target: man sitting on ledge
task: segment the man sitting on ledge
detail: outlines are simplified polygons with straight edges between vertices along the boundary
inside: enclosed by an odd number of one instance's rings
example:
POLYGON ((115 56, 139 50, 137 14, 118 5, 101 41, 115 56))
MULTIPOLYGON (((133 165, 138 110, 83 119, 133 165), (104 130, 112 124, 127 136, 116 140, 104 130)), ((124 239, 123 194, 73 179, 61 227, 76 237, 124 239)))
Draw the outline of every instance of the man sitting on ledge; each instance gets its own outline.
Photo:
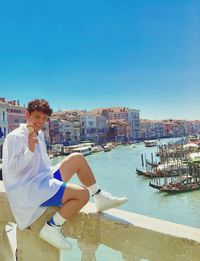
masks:
POLYGON ((114 197, 110 194, 101 190, 97 184, 92 171, 85 158, 79 153, 74 153, 65 158, 63 161, 54 167, 50 167, 50 161, 47 152, 42 128, 45 123, 52 114, 52 110, 49 106, 48 102, 42 99, 36 99, 29 102, 26 114, 27 122, 7 135, 3 147, 3 179, 10 206, 19 228, 22 230, 28 227, 42 215, 48 206, 59 206, 59 209, 40 231, 39 236, 44 240, 56 247, 60 249, 71 249, 71 245, 63 235, 61 227, 66 220, 72 218, 89 200, 89 193, 93 197, 97 211, 101 212, 108 209, 119 206, 127 201, 127 198, 120 198, 114 197), (68 183, 69 179, 76 173, 83 186, 68 183))

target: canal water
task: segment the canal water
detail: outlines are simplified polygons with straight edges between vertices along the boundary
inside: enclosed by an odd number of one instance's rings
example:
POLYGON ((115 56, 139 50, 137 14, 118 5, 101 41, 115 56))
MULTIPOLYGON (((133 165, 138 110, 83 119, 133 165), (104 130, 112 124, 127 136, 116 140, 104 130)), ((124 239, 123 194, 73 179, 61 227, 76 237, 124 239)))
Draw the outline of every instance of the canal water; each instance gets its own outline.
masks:
MULTIPOLYGON (((113 195, 122 196, 126 196, 129 202, 122 206, 121 209, 128 211, 178 223, 200 228, 200 190, 190 192, 171 195, 154 189, 149 186, 149 179, 137 175, 135 171, 136 168, 141 168, 141 154, 145 155, 147 159, 151 159, 152 153, 156 161, 156 152, 157 148, 155 147, 146 148, 143 143, 138 143, 134 147, 130 145, 126 146, 119 146, 109 152, 100 152, 87 156, 87 159, 92 169, 101 188, 112 193, 113 195)), ((121 260, 117 254, 111 250, 107 251, 103 248, 102 252, 96 260, 121 260), (101 259, 102 255, 106 253, 108 258, 101 259)), ((61 160, 62 160, 62 157, 57 157, 52 160, 52 166, 61 160)), ((64 260, 71 260, 75 261, 81 260, 79 257, 70 259, 65 258, 64 260)), ((166 139, 159 142, 166 143, 173 140, 166 139)), ((71 182, 79 183, 77 178, 73 178, 71 182)), ((101 252, 101 248, 97 251, 101 252)), ((77 253, 74 249, 74 254, 77 253)))

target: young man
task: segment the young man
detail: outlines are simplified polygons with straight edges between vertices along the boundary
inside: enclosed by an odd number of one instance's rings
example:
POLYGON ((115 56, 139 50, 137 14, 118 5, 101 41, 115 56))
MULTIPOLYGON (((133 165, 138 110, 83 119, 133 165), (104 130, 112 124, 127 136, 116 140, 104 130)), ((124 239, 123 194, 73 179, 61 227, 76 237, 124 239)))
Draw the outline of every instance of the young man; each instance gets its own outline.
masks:
POLYGON ((26 115, 27 120, 27 124, 22 124, 16 129, 7 135, 3 147, 3 177, 4 183, 11 209, 18 225, 19 229, 23 230, 30 225, 42 215, 48 206, 60 206, 59 210, 55 213, 53 217, 44 225, 39 234, 41 238, 59 249, 71 249, 71 244, 67 241, 62 232, 61 227, 66 220, 71 218, 89 201, 89 193, 94 199, 97 211, 102 211, 119 206, 127 201, 127 199, 114 197, 112 195, 102 191, 97 184, 95 178, 91 169, 84 157, 78 153, 74 153, 65 158, 61 163, 54 168, 50 167, 50 161, 48 157, 43 133, 41 129, 47 120, 52 115, 52 110, 49 106, 48 102, 42 99, 36 99, 29 102, 26 115), (83 186, 68 183, 69 179, 76 173, 83 186))

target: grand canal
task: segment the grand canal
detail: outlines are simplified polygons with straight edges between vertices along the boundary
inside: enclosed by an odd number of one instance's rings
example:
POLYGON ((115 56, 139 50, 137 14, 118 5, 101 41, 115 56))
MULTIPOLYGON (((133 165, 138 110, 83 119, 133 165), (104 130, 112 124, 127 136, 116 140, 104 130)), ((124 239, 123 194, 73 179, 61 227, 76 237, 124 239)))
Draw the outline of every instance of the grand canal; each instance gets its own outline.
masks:
MULTIPOLYGON (((139 176, 135 173, 135 169, 141 166, 141 154, 145 154, 147 158, 151 159, 151 154, 152 152, 155 158, 156 147, 146 148, 143 143, 138 143, 133 147, 129 145, 127 146, 119 146, 109 152, 101 152, 87 156, 87 159, 94 172, 98 182, 101 187, 115 195, 120 196, 125 196, 129 199, 128 203, 120 208, 124 210, 162 219, 199 228, 200 228, 200 191, 196 191, 171 195, 166 193, 157 191, 149 186, 149 179, 139 176)), ((110 252, 110 256, 109 259, 96 259, 99 260, 122 260, 114 257, 116 253, 111 253, 110 251, 106 251, 108 256, 110 252)), ((57 157, 52 160, 52 166, 61 160, 62 160, 62 157, 57 157)), ((172 139, 168 140, 162 140, 161 143, 172 141, 172 139)), ((77 178, 73 178, 72 181, 78 183, 77 178)), ((72 260, 80 260, 74 258, 72 260)))

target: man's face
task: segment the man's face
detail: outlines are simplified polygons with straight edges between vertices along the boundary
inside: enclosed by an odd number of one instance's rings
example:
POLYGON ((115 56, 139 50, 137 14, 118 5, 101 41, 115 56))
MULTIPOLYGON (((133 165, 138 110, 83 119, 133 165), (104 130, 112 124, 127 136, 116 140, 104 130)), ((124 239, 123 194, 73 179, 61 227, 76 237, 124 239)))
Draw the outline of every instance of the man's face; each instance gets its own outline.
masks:
POLYGON ((27 125, 31 125, 34 129, 35 132, 38 133, 38 131, 42 129, 43 125, 45 124, 48 119, 48 116, 42 112, 38 111, 34 111, 30 114, 28 111, 26 114, 27 121, 27 125))

